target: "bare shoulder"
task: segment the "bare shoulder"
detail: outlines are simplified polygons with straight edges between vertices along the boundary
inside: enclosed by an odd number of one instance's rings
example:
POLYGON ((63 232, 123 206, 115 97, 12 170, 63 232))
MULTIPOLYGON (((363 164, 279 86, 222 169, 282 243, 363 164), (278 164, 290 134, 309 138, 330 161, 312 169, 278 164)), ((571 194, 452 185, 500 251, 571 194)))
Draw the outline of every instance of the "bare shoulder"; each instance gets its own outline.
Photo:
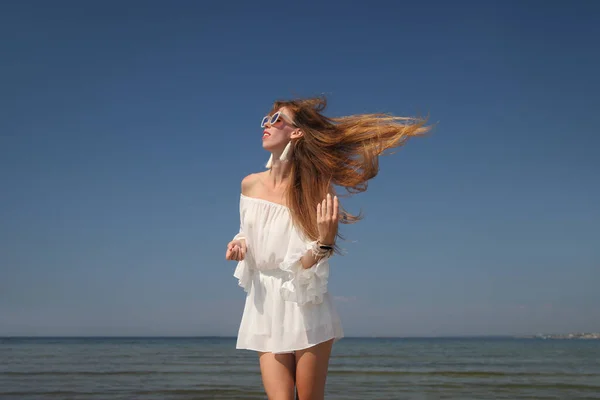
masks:
POLYGON ((260 182, 262 174, 264 173, 261 172, 259 173, 255 173, 248 175, 244 177, 241 183, 241 190, 242 194, 247 195, 251 194, 252 191, 255 186, 260 182))

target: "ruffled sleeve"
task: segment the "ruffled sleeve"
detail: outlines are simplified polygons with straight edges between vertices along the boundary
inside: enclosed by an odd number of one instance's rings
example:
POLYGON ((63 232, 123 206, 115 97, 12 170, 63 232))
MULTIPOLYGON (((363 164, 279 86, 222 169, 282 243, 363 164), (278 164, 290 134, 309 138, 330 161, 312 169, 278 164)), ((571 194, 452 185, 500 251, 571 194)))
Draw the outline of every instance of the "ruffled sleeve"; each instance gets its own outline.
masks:
POLYGON ((321 259, 314 265, 311 268, 305 269, 300 262, 301 257, 315 245, 315 242, 309 242, 305 248, 301 248, 287 256, 279 268, 288 273, 288 278, 283 284, 281 288, 281 294, 284 300, 294 302, 303 305, 310 303, 319 304, 323 301, 323 295, 327 292, 327 288, 329 275, 329 257, 325 257, 321 259))
MULTIPOLYGON (((238 279, 238 285, 243 288, 245 292, 249 292, 252 282, 253 270, 250 266, 248 262, 244 259, 245 260, 239 261, 234 272, 233 276, 238 279)), ((248 245, 248 241, 243 231, 243 217, 240 212, 240 229, 238 233, 234 236, 232 240, 245 240, 247 247, 248 245)), ((248 254, 245 255, 248 256, 248 254)))
POLYGON ((252 279, 253 271, 245 260, 241 260, 243 261, 239 261, 234 272, 234 277, 238 279, 238 285, 243 288, 245 292, 249 292, 252 283, 252 279))

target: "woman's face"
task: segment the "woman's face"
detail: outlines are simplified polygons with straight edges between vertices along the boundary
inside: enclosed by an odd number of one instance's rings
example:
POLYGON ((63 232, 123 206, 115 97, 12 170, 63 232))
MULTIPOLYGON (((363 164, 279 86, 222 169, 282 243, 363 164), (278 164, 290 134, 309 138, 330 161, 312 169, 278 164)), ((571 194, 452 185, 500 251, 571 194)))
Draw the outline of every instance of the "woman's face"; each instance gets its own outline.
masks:
POLYGON ((263 143, 263 148, 272 152, 279 150, 283 150, 291 138, 292 133, 297 129, 292 123, 293 119, 291 112, 284 107, 283 107, 274 113, 267 116, 263 121, 264 130, 262 139, 263 143), (277 119, 273 121, 273 117, 277 117, 277 119))

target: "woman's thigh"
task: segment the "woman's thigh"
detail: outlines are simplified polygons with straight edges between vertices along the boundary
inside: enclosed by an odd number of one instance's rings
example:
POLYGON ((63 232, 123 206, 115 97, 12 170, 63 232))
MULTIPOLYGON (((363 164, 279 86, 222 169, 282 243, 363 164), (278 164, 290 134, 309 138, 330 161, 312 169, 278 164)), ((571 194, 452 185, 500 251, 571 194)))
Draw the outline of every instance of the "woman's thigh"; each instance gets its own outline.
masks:
POLYGON ((293 353, 287 354, 259 353, 260 368, 264 387, 269 400, 294 400, 295 390, 294 391, 295 381, 295 357, 293 353))
POLYGON ((320 400, 324 399, 325 386, 330 356, 333 343, 333 339, 319 344, 308 349, 296 351, 296 384, 299 400, 320 400))

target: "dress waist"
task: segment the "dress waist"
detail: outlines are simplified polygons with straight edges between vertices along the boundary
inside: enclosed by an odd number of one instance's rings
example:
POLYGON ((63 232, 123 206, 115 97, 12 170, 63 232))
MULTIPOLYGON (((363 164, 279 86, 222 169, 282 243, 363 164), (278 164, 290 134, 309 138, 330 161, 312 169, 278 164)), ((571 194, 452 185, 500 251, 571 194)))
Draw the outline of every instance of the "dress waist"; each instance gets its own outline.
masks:
POLYGON ((288 273, 285 271, 279 268, 271 268, 269 269, 262 269, 258 270, 259 274, 266 276, 277 277, 282 278, 287 277, 288 273))

